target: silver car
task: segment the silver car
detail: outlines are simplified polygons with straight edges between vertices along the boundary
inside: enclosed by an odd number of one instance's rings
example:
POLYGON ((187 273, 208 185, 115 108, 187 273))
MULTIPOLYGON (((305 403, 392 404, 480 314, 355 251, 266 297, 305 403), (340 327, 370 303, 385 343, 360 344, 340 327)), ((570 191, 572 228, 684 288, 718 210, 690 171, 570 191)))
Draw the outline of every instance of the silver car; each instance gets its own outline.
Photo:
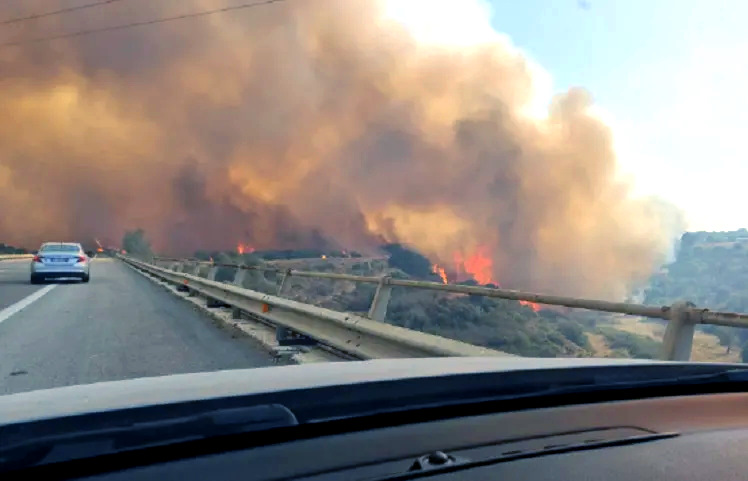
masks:
POLYGON ((31 284, 37 284, 48 278, 77 278, 84 282, 90 282, 90 253, 86 253, 81 245, 77 243, 47 242, 41 245, 40 249, 34 254, 30 269, 30 280, 31 284))

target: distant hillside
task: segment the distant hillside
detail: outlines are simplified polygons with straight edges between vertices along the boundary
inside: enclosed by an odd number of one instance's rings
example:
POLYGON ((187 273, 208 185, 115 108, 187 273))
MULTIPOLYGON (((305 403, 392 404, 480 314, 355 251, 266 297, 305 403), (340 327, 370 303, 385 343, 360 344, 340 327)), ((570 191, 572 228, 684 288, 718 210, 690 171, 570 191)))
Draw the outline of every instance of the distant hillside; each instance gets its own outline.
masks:
POLYGON ((682 236, 675 261, 665 266, 661 272, 653 277, 650 286, 645 293, 645 303, 650 304, 668 304, 679 299, 690 301, 701 307, 717 310, 748 312, 748 231, 741 229, 733 232, 706 232, 686 233, 682 236))
MULTIPOLYGON (((621 332, 608 326, 612 322, 608 314, 578 310, 570 311, 543 309, 538 312, 515 301, 401 288, 394 288, 388 309, 387 322, 408 328, 530 357, 586 357, 591 356, 655 358, 659 351, 660 342, 634 332, 621 332), (597 347, 603 346, 605 353, 591 344, 590 338, 597 342, 597 347)), ((396 243, 383 247, 389 257, 376 259, 360 258, 335 258, 334 254, 307 250, 275 252, 254 252, 240 255, 234 252, 197 252, 196 257, 223 263, 241 262, 247 264, 262 263, 305 270, 348 273, 369 276, 388 274, 394 277, 438 281, 439 277, 432 272, 429 260, 417 252, 396 243)), ((292 299, 340 311, 365 314, 370 306, 376 286, 349 282, 294 278, 283 294, 292 299)), ((277 291, 277 279, 273 276, 263 277, 255 276, 245 280, 245 287, 272 294, 277 291)), ((227 268, 219 270, 216 280, 233 280, 233 271, 227 268)), ((471 280, 465 284, 477 284, 471 280)))
MULTIPOLYGON (((400 288, 394 288, 389 305, 387 322, 412 329, 435 334, 526 356, 587 356, 591 354, 583 325, 551 311, 534 312, 531 308, 514 301, 400 288)), ((334 253, 303 251, 285 251, 280 255, 255 252, 241 256, 231 252, 197 253, 200 258, 213 257, 217 262, 239 261, 264 263, 307 270, 349 273, 368 276, 390 275, 394 277, 438 281, 439 277, 432 272, 430 261, 419 253, 397 244, 382 246, 388 256, 379 258, 336 258, 334 253)), ((294 278, 283 294, 295 300, 336 310, 363 314, 368 311, 377 286, 347 282, 294 278)), ((255 277, 244 282, 246 287, 275 294, 276 282, 268 278, 255 277)), ((227 268, 226 273, 219 271, 218 280, 228 280, 234 275, 227 268)))
POLYGON ((10 246, 0 242, 0 254, 6 255, 13 254, 24 254, 28 253, 27 249, 10 246))
MULTIPOLYGON (((707 309, 740 312, 748 312, 748 230, 740 229, 735 231, 721 232, 688 232, 681 237, 675 261, 665 266, 660 273, 653 277, 650 286, 645 293, 645 303, 657 305, 670 304, 678 300, 687 300, 707 309)), ((712 326, 702 326, 703 331, 717 336, 726 349, 743 346, 743 358, 748 361, 748 329, 737 329, 712 326)))

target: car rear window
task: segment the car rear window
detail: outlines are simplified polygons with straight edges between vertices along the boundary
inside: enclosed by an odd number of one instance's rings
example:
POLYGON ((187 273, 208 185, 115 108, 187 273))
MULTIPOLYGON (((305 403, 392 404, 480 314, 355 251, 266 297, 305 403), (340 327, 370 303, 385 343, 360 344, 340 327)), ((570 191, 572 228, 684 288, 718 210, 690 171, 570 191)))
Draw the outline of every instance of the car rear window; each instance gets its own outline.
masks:
POLYGON ((69 252, 77 252, 81 249, 76 245, 56 244, 42 245, 41 251, 69 252))

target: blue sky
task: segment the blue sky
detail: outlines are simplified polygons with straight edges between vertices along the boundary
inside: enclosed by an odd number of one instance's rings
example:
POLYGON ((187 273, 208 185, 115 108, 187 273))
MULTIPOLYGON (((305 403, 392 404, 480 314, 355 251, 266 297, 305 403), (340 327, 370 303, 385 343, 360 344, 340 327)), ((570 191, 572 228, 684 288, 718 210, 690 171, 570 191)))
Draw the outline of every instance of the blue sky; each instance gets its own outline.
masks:
POLYGON ((748 133, 748 1, 739 0, 527 0, 491 0, 491 23, 494 29, 505 34, 551 75, 554 91, 562 91, 572 86, 582 86, 591 91, 598 105, 608 114, 619 146, 619 159, 622 170, 632 178, 639 193, 657 195, 674 203, 685 211, 691 229, 722 230, 748 226, 748 215, 744 210, 748 170, 747 139, 748 133))

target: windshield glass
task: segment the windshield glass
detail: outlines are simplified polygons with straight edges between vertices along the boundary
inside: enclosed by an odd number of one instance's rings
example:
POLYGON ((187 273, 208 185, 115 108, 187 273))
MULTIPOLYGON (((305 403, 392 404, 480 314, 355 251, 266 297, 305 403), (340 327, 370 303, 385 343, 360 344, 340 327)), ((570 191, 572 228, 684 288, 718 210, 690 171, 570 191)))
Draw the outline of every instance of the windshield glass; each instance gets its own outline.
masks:
POLYGON ((69 252, 74 253, 79 251, 80 247, 76 245, 60 244, 48 244, 42 246, 40 250, 42 252, 50 251, 61 252, 69 252))
POLYGON ((0 335, 0 396, 43 389, 147 377, 259 368, 404 357, 521 357, 559 362, 573 358, 748 362, 748 273, 748 226, 744 214, 748 67, 744 50, 748 2, 731 2, 728 10, 703 2, 605 0, 247 0, 103 1, 31 0, 0 2, 0 335))

